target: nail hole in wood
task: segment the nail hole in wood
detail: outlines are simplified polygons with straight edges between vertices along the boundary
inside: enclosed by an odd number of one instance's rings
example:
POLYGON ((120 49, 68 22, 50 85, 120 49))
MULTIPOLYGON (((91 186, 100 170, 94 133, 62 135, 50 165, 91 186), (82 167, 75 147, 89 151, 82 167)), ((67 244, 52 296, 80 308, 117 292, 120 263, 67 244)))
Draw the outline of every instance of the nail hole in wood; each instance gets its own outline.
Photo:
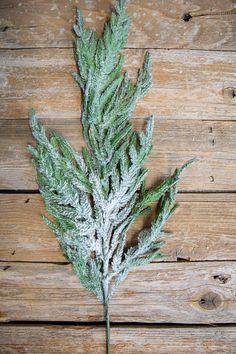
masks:
POLYGON ((31 198, 27 198, 25 201, 25 203, 29 203, 30 199, 31 198))
POLYGON ((234 99, 236 96, 236 89, 232 88, 229 88, 227 89, 228 95, 231 99, 234 99))
POLYGON ((9 264, 7 267, 6 265, 3 269, 3 271, 5 271, 11 267, 9 264))
POLYGON ((8 26, 4 26, 1 30, 3 32, 7 31, 9 28, 8 26))
POLYGON ((184 13, 182 17, 182 20, 186 22, 190 22, 188 21, 193 18, 192 17, 190 14, 191 13, 184 13))
POLYGON ((234 99, 235 99, 236 95, 236 88, 232 87, 226 87, 228 88, 224 88, 222 91, 223 96, 225 100, 229 102, 234 99))
POLYGON ((222 284, 224 284, 228 282, 231 278, 231 277, 230 275, 220 274, 218 275, 214 275, 213 278, 214 279, 218 281, 222 284))

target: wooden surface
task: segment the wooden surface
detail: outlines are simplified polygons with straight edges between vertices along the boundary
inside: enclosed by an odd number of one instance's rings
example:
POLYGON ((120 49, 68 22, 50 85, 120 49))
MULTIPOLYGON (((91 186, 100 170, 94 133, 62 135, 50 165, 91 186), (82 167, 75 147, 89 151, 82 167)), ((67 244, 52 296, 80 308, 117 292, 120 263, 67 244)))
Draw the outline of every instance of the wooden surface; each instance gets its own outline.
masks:
MULTIPOLYGON (((195 157, 199 158, 199 161, 194 164, 185 172, 180 185, 181 190, 198 192, 221 191, 228 192, 236 190, 236 159, 234 158, 236 149, 236 137, 235 122, 210 121, 192 120, 194 121, 157 119, 154 130, 153 145, 154 145, 146 165, 149 169, 149 176, 147 184, 150 185, 158 181, 189 159, 195 157)), ((38 190, 35 172, 28 154, 26 148, 29 143, 33 142, 27 120, 2 120, 0 134, 0 157, 1 175, 0 186, 2 189, 15 190, 38 190)), ((79 118, 78 120, 67 118, 61 120, 61 124, 56 119, 49 122, 49 128, 54 129, 68 138, 74 147, 80 149, 84 144, 79 118)), ((140 119, 133 119, 134 128, 141 129, 144 125, 144 120, 140 119)))
MULTIPOLYGON (((236 228, 236 194, 228 193, 222 199, 222 194, 216 193, 200 195, 193 193, 179 194, 177 200, 180 205, 174 216, 172 216, 166 225, 166 229, 175 230, 175 235, 169 239, 166 245, 162 247, 163 252, 171 255, 164 260, 166 261, 179 261, 184 260, 191 261, 236 260, 236 244, 235 240, 236 228)), ((41 219, 40 214, 46 214, 41 197, 38 195, 26 194, 0 194, 0 203, 1 209, 0 220, 2 232, 1 241, 0 258, 2 261, 41 262, 67 262, 61 251, 58 243, 54 235, 41 219)), ((132 228, 129 236, 131 241, 139 229, 148 224, 148 219, 142 216, 132 228)))
MULTIPOLYGON (((235 108, 236 104, 236 99, 233 95, 231 88, 235 85, 236 77, 236 53, 232 52, 207 51, 199 50, 195 51, 183 50, 150 50, 153 62, 152 72, 153 76, 153 83, 152 88, 149 92, 138 104, 134 113, 134 117, 144 117, 151 113, 155 113, 161 119, 209 120, 236 120, 235 108)), ((38 113, 39 117, 56 119, 62 123, 69 118, 80 118, 80 92, 77 84, 70 75, 75 69, 72 47, 68 49, 49 48, 43 49, 2 50, 0 60, 1 68, 1 87, 2 103, 0 112, 2 119, 27 119, 27 109, 33 105, 38 113)), ((128 49, 124 51, 125 57, 125 69, 130 72, 131 77, 135 77, 136 69, 141 65, 144 49, 128 49)))
MULTIPOLYGON (((133 124, 139 131, 144 125, 146 115, 156 113, 153 147, 147 166, 149 170, 148 185, 158 182, 189 158, 198 157, 199 161, 186 171, 181 181, 178 199, 180 206, 165 227, 175 232, 175 236, 169 239, 163 250, 168 255, 163 261, 132 270, 111 303, 112 336, 112 353, 190 353, 236 353, 236 347, 236 113, 236 12, 234 0, 191 0, 151 1, 129 0, 128 11, 132 18, 130 36, 124 53, 126 58, 125 68, 133 78, 147 48, 153 58, 153 86, 145 98, 140 101, 135 110, 133 124)), ((48 127, 63 133, 78 150, 84 145, 80 122, 80 93, 70 74, 75 68, 73 56, 71 28, 77 0, 46 0, 1 0, 0 5, 0 191, 0 350, 0 354, 17 353, 43 354, 52 353, 104 353, 105 339, 102 308, 94 296, 81 287, 60 249, 55 237, 39 218, 45 211, 37 186, 35 173, 25 146, 33 141, 28 126, 27 111, 32 105, 48 127)), ((104 21, 110 13, 111 0, 80 0, 79 4, 85 16, 85 23, 101 33, 104 21)), ((140 218, 129 233, 128 242, 132 242, 138 230, 152 219, 140 218)))
MULTIPOLYGON (((191 353, 196 354, 202 353, 219 354, 219 347, 222 353, 231 354, 236 351, 235 333, 232 327, 192 327, 163 328, 157 327, 140 327, 134 326, 130 327, 112 326, 111 331, 111 351, 116 354, 133 353, 137 354, 148 353, 154 353, 163 354, 170 353, 189 354, 189 349, 191 345, 191 353)), ((13 325, 10 327, 5 325, 0 327, 0 344, 5 354, 20 353, 34 353, 38 354, 47 353, 54 353, 69 354, 74 353, 85 354, 104 354, 105 350, 104 339, 104 331, 102 327, 62 326, 35 326, 27 325, 21 326, 13 325)))
MULTIPOLYGON (((145 267, 133 269, 110 303, 110 311, 111 321, 118 322, 171 323, 209 324, 228 323, 236 322, 236 305, 235 298, 236 276, 236 262, 226 261, 220 262, 212 262, 168 263, 152 264, 145 267)), ((77 322, 98 321, 103 320, 103 309, 94 296, 81 286, 73 272, 71 264, 34 263, 20 262, 1 262, 1 279, 4 286, 0 289, 1 314, 0 321, 73 321, 77 322)))
MULTIPOLYGON (((180 48, 226 50, 235 50, 235 5, 234 0, 193 0, 189 1, 179 0, 167 1, 163 0, 151 1, 131 0, 127 11, 132 17, 132 26, 127 47, 138 48, 180 48), (184 14, 189 14, 193 17, 188 21, 183 21, 184 14)), ((29 0, 25 1, 11 0, 1 0, 1 14, 2 18, 1 25, 2 31, 0 39, 0 46, 7 49, 11 48, 66 47, 72 47, 72 37, 71 27, 73 23, 74 10, 79 1, 73 0, 29 0)), ((101 33, 104 21, 109 15, 112 1, 108 0, 96 1, 80 0, 79 4, 84 13, 86 25, 97 29, 101 33)))

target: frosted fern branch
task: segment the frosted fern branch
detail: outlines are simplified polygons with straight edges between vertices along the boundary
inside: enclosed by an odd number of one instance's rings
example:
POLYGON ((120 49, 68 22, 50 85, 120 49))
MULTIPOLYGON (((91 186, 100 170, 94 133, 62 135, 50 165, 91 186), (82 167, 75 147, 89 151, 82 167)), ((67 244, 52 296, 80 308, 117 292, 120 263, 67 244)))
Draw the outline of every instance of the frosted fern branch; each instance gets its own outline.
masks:
POLYGON ((87 145, 80 154, 60 134, 53 132, 46 134, 44 127, 37 119, 34 109, 29 110, 30 126, 37 145, 27 147, 33 156, 33 162, 37 172, 39 188, 47 210, 54 218, 50 219, 42 217, 56 235, 64 253, 72 264, 81 284, 96 295, 101 302, 107 304, 113 294, 132 266, 140 266, 162 257, 160 249, 163 244, 163 237, 169 234, 163 230, 164 224, 176 208, 175 203, 177 188, 181 173, 191 164, 191 159, 158 186, 151 189, 146 189, 144 183, 147 172, 144 163, 151 150, 154 118, 148 117, 145 131, 135 132, 131 124, 131 117, 136 103, 147 91, 151 84, 151 58, 149 53, 145 54, 143 65, 138 74, 137 80, 133 82, 123 70, 124 58, 121 52, 127 40, 130 20, 125 11, 125 1, 118 0, 109 20, 106 24, 101 38, 97 38, 95 31, 85 28, 81 12, 78 8, 74 30, 76 35, 75 44, 75 55, 78 71, 73 75, 82 90, 82 121, 84 138, 87 145), (154 202, 159 202, 155 218, 147 229, 139 232, 136 245, 128 247, 126 243, 127 231, 140 215, 150 212, 150 204, 154 202))

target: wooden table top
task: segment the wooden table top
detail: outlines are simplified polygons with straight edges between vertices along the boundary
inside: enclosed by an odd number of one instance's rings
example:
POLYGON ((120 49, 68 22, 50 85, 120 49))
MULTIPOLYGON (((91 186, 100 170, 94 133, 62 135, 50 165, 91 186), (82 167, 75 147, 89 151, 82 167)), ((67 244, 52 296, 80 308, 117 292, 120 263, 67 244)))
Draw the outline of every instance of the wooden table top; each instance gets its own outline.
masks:
MULTIPOLYGON (((203 354, 236 353, 236 108, 236 9, 234 0, 160 0, 150 1, 130 0, 128 10, 133 22, 125 51, 125 66, 131 77, 135 78, 145 51, 150 50, 153 60, 153 85, 149 92, 137 105, 132 121, 135 129, 142 129, 145 117, 151 113, 155 113, 155 126, 152 151, 147 162, 149 173, 147 181, 150 186, 160 181, 189 158, 200 158, 183 174, 178 199, 180 206, 166 226, 176 234, 167 243, 163 250, 170 255, 163 260, 145 267, 132 270, 111 303, 111 342, 112 354, 135 353, 199 353, 203 354)), ((72 45, 73 35, 71 30, 76 4, 80 5, 86 24, 101 33, 104 22, 110 12, 111 0, 51 0, 0 0, 0 7, 0 193, 0 353, 37 353, 44 354, 105 353, 105 336, 102 307, 93 295, 83 289, 61 251, 55 237, 39 217, 45 212, 30 155, 25 149, 33 140, 28 126, 27 109, 33 106, 46 126, 62 133, 77 150, 84 146, 80 118, 80 92, 71 75, 75 68, 72 45)), ((127 242, 131 242, 133 234, 149 221, 141 217, 129 233, 127 242)))

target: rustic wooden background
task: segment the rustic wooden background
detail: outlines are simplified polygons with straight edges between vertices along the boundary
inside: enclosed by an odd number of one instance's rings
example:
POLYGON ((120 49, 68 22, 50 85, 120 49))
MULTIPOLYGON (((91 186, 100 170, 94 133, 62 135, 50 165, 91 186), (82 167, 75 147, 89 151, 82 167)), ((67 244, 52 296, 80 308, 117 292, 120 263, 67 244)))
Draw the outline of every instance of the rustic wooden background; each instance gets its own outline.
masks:
MULTIPOLYGON (((175 237, 170 239, 165 249, 170 255, 165 261, 132 271, 114 298, 111 305, 112 337, 112 354, 133 353, 236 353, 236 124, 235 108, 236 104, 236 0, 230 0, 130 0, 128 11, 133 21, 126 50, 126 67, 134 77, 146 49, 150 49, 153 57, 153 86, 148 95, 138 104, 133 120, 135 127, 142 128, 144 116, 152 112, 156 113, 154 147, 147 164, 150 170, 149 185, 161 179, 186 160, 196 156, 200 161, 186 171, 181 182, 179 197, 180 207, 168 224, 168 228, 175 231, 175 237)), ((0 188, 1 210, 0 267, 1 271, 0 306, 0 353, 104 353, 105 339, 102 317, 102 308, 94 297, 81 287, 59 248, 55 237, 39 218, 44 209, 38 190, 35 174, 26 147, 32 140, 27 121, 27 109, 34 106, 40 118, 49 126, 61 132, 79 149, 83 144, 80 123, 80 93, 70 74, 75 69, 72 45, 72 27, 76 3, 80 4, 86 23, 101 32, 104 21, 110 12, 111 0, 0 0, 0 83, 1 103, 0 110, 1 138, 0 142, 1 170, 0 188)), ((141 219, 132 232, 145 223, 141 219)))

